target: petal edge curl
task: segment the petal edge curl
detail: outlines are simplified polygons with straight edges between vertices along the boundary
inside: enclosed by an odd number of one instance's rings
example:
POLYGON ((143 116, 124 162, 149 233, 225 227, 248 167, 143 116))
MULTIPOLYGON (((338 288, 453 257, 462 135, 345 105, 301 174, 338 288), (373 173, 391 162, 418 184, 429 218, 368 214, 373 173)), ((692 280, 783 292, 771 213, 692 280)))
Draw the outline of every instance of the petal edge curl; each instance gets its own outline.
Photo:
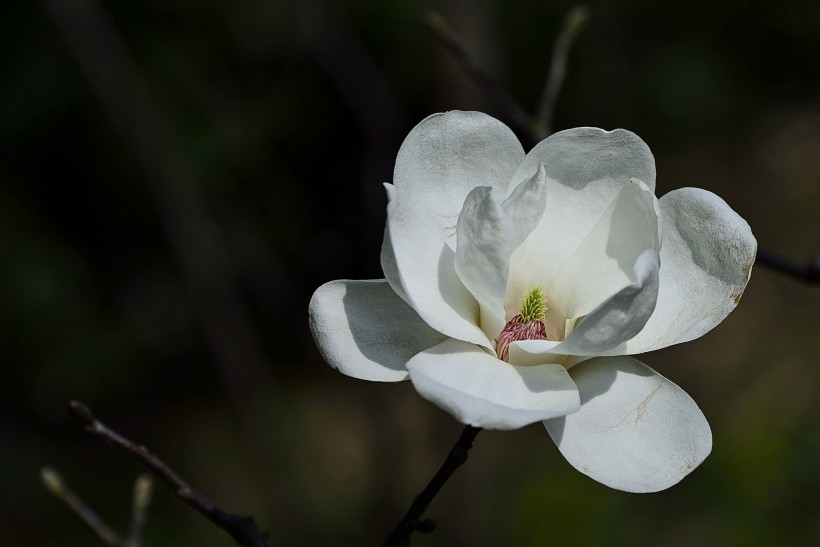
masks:
POLYGON ((389 198, 384 239, 381 255, 382 269, 391 287, 431 327, 447 336, 491 348, 491 344, 485 333, 478 327, 479 317, 479 306, 475 299, 464 286, 455 270, 455 253, 450 247, 441 242, 404 202, 403 192, 390 184, 384 184, 389 198))
POLYGON ((578 391, 566 370, 561 365, 551 364, 529 367, 517 367, 501 361, 474 345, 451 339, 420 353, 411 359, 407 366, 413 385, 422 396, 448 412, 465 424, 491 429, 516 429, 535 422, 577 411, 579 403, 578 391))
POLYGON ((660 491, 673 486, 698 466, 710 453, 712 445, 711 429, 702 412, 685 391, 646 365, 629 356, 594 358, 576 366, 569 372, 580 392, 582 406, 576 413, 544 422, 545 427, 562 454, 573 467, 606 486, 627 492, 644 493, 660 491))
POLYGON ((393 291, 385 280, 370 280, 362 281, 338 280, 325 283, 314 292, 309 305, 309 321, 311 332, 322 356, 331 366, 346 375, 365 380, 390 382, 405 380, 408 375, 406 368, 407 361, 420 351, 439 344, 445 337, 425 324, 418 315, 393 291))
POLYGON ((655 190, 655 163, 649 147, 634 133, 621 129, 610 131, 589 127, 579 127, 558 132, 548 137, 531 150, 514 174, 507 195, 511 194, 519 184, 530 178, 542 164, 546 168, 547 200, 544 216, 532 232, 538 240, 550 242, 549 248, 540 249, 529 267, 541 274, 539 282, 549 285, 566 259, 581 243, 628 181, 633 178, 643 181, 651 192, 655 190))
POLYGON ((414 127, 405 139, 397 155, 394 172, 394 184, 405 196, 407 206, 415 211, 421 220, 443 243, 454 249, 454 241, 448 237, 468 193, 476 186, 485 185, 492 186, 499 200, 504 197, 513 173, 524 158, 524 150, 513 132, 501 122, 481 112, 456 110, 430 115, 414 127))
POLYGON ((578 356, 587 356, 600 355, 633 337, 643 329, 656 307, 658 296, 659 257, 655 250, 649 249, 638 256, 634 266, 636 281, 609 298, 590 313, 576 326, 568 337, 552 349, 553 353, 578 356))
POLYGON ((748 224, 719 197, 708 191, 696 188, 684 188, 667 193, 661 199, 663 240, 659 278, 658 305, 642 330, 637 336, 607 353, 612 355, 641 353, 696 339, 716 327, 737 306, 749 280, 756 253, 757 243, 748 224))

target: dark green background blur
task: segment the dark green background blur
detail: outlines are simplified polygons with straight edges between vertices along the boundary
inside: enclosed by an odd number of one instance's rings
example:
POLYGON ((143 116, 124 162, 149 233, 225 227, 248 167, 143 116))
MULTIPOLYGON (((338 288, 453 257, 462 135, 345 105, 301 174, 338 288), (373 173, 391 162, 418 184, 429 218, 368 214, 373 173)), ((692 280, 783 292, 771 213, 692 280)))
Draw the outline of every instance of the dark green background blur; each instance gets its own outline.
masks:
MULTIPOLYGON (((307 303, 314 288, 331 278, 381 278, 378 259, 386 204, 381 182, 390 181, 396 151, 410 128, 431 112, 474 108, 504 118, 424 29, 428 9, 441 11, 469 42, 481 64, 530 110, 540 95, 554 38, 571 3, 564 1, 222 1, 6 0, 0 9, 0 515, 0 545, 96 545, 84 526, 40 485, 39 468, 49 463, 119 531, 128 527, 131 482, 142 469, 125 454, 84 434, 65 414, 66 401, 80 399, 111 425, 148 445, 227 510, 252 514, 272 536, 271 545, 376 545, 436 469, 461 429, 453 418, 417 397, 410 384, 382 385, 345 378, 324 365, 307 331, 307 303)), ((631 495, 607 489, 570 468, 539 424, 513 432, 481 432, 470 459, 429 509, 440 528, 413 541, 415 546, 640 545, 820 545, 820 290, 757 266, 739 309, 705 338, 641 357, 693 395, 713 426, 714 450, 704 464, 675 488, 653 495, 631 495)), ((575 44, 556 118, 556 129, 582 125, 628 128, 641 136, 656 154, 659 193, 694 185, 718 193, 750 223, 761 247, 802 260, 820 252, 820 2, 676 2, 591 2, 591 19, 575 44)), ((144 537, 145 546, 230 546, 228 538, 158 485, 144 537)))

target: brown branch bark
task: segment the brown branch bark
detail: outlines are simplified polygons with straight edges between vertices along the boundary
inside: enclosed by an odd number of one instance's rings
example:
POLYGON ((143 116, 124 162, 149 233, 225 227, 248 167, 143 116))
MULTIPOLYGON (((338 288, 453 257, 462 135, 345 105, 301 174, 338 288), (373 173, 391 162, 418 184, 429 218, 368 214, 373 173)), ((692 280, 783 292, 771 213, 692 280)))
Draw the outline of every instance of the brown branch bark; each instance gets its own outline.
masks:
POLYGON ((141 462, 173 489, 177 496, 214 524, 228 533, 236 544, 248 547, 268 547, 268 533, 259 531, 253 517, 230 514, 224 511, 211 500, 194 488, 173 469, 161 459, 143 446, 137 444, 113 430, 95 418, 87 407, 76 401, 71 401, 68 406, 69 415, 83 426, 84 430, 109 442, 123 449, 141 462))

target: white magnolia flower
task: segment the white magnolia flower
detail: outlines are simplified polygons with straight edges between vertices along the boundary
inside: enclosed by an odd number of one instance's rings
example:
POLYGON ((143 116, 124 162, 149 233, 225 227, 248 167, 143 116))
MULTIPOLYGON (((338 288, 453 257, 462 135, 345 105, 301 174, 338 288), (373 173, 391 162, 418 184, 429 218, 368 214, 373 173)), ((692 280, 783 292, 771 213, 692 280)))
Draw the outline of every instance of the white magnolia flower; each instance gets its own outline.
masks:
POLYGON ((676 483, 701 463, 711 450, 711 431, 703 413, 684 391, 651 368, 629 356, 695 339, 718 325, 737 304, 749 278, 757 246, 748 224, 717 196, 702 189, 684 188, 655 199, 655 162, 646 144, 631 131, 578 128, 555 133, 526 154, 512 132, 499 121, 478 112, 449 112, 428 117, 412 130, 398 153, 393 184, 385 184, 390 202, 381 259, 385 280, 333 281, 317 289, 310 303, 310 327, 324 359, 347 376, 378 381, 410 380, 419 393, 466 424, 493 429, 515 429, 541 420, 564 457, 581 472, 610 487, 633 492, 659 491, 676 483))

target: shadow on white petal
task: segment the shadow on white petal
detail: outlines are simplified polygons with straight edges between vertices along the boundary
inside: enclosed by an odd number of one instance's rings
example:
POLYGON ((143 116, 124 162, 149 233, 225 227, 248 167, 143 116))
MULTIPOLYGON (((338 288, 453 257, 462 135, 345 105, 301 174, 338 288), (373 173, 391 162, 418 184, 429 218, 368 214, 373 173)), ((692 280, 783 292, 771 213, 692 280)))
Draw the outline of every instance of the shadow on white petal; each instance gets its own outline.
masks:
POLYGON ((424 323, 415 311, 399 299, 398 295, 389 295, 392 291, 385 281, 377 281, 373 283, 348 283, 342 301, 351 335, 357 347, 365 358, 381 364, 386 368, 406 373, 406 364, 413 355, 446 339, 444 335, 435 331, 424 323), (377 291, 384 294, 377 299, 373 296, 377 291))
POLYGON ((463 423, 492 429, 516 429, 528 424, 573 412, 579 408, 578 391, 566 370, 560 365, 552 364, 530 367, 517 367, 501 361, 474 345, 454 340, 447 340, 437 346, 424 351, 413 357, 407 365, 411 380, 420 395, 447 411, 463 423))
POLYGON ((600 355, 637 335, 647 322, 656 307, 658 291, 658 283, 659 261, 657 252, 649 248, 639 256, 634 265, 635 282, 619 291, 590 312, 553 351, 560 354, 593 356, 600 355))
MULTIPOLYGON (((651 369, 635 369, 625 370, 614 363, 609 367, 597 367, 595 375, 583 375, 583 371, 580 366, 576 368, 575 376, 583 377, 583 389, 579 389, 580 402, 581 406, 586 405, 598 397, 606 395, 614 383, 619 374, 624 375, 624 374, 642 377, 649 377, 653 376, 651 369)), ((565 416, 551 420, 549 429, 550 435, 555 443, 560 445, 563 435, 565 420, 565 416)))
MULTIPOLYGON (((474 325, 477 329, 481 329, 480 320, 479 304, 462 283, 454 269, 455 259, 455 254, 448 246, 443 246, 437 263, 438 275, 438 288, 443 302, 448 306, 462 319, 469 325, 474 325)), ((489 349, 491 348, 488 333, 481 331, 485 335, 484 339, 478 338, 471 332, 469 337, 450 334, 454 338, 479 344, 489 349)))
POLYGON ((478 327, 479 313, 478 303, 464 286, 454 268, 455 252, 441 241, 403 201, 403 193, 390 185, 385 185, 388 195, 388 218, 381 258, 383 270, 391 286, 419 315, 429 326, 450 337, 472 342, 490 348, 490 343, 485 333, 478 327))
POLYGON ((649 351, 698 338, 719 324, 737 305, 749 279, 756 252, 756 241, 748 224, 719 197, 707 191, 694 188, 683 188, 669 193, 661 198, 663 229, 663 246, 661 252, 660 284, 657 307, 642 331, 632 339, 612 350, 610 354, 631 354, 649 351))
POLYGON ((572 368, 571 376, 579 388, 581 405, 578 411, 564 417, 544 421, 544 425, 562 454, 573 467, 597 481, 617 490, 640 493, 661 491, 679 482, 702 462, 711 451, 712 437, 708 422, 695 402, 679 387, 644 364, 629 356, 595 358, 572 368))
POLYGON ((356 281, 340 280, 327 283, 318 288, 311 299, 309 307, 309 322, 312 334, 323 357, 332 367, 349 376, 372 381, 399 381, 407 378, 406 362, 417 353, 441 342, 445 337, 424 323, 417 313, 398 297, 385 280, 356 281))

